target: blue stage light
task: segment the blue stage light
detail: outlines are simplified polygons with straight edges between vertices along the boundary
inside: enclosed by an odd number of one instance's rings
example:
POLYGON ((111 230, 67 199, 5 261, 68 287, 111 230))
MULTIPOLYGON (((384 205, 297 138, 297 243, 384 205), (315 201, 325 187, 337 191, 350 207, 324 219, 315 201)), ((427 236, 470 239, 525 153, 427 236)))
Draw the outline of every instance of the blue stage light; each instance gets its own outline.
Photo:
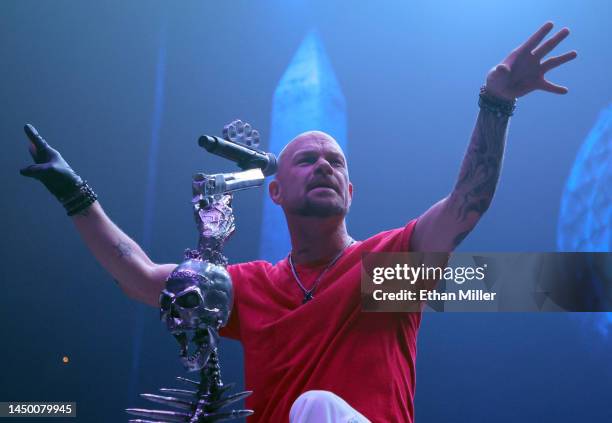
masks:
MULTIPOLYGON (((274 94, 271 121, 271 136, 268 150, 276 154, 292 139, 299 134, 311 130, 322 130, 334 137, 345 152, 347 151, 346 130, 346 113, 345 100, 317 32, 313 30, 306 36, 295 54, 277 86, 274 94)), ((290 250, 290 242, 286 223, 281 209, 265 196, 260 251, 260 257, 273 263, 283 258, 290 250)))

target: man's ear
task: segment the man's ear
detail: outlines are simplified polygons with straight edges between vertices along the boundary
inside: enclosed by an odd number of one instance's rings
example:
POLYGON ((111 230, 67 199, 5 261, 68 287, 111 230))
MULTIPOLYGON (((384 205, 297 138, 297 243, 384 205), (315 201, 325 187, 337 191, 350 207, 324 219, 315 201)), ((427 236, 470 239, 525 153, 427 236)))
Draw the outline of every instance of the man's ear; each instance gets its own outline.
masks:
POLYGON ((274 203, 278 205, 280 204, 281 196, 281 190, 279 182, 275 179, 269 183, 268 188, 269 193, 270 197, 274 203))
POLYGON ((352 202, 353 194, 353 184, 349 182, 348 186, 349 196, 349 206, 352 202))

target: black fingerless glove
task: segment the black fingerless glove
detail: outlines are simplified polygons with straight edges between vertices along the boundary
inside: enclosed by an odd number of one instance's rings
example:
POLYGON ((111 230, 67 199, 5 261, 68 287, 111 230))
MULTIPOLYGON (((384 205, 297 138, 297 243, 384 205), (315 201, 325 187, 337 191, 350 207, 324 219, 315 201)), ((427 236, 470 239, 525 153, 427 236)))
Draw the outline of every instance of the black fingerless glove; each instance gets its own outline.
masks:
POLYGON ((26 124, 24 128, 25 132, 32 144, 29 150, 35 164, 19 170, 23 176, 32 177, 42 182, 45 186, 65 207, 69 216, 79 213, 86 209, 97 200, 97 196, 85 182, 81 179, 61 156, 59 152, 51 147, 38 133, 32 125, 26 124))

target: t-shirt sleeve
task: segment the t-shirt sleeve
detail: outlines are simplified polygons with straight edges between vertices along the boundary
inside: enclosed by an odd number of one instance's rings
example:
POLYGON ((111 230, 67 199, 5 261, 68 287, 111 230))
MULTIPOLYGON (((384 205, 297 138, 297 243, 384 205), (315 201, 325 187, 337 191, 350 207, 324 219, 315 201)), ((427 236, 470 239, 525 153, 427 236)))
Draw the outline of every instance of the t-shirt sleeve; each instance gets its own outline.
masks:
POLYGON ((390 230, 379 233, 363 241, 363 251, 374 252, 409 252, 410 240, 418 219, 414 219, 410 221, 403 227, 390 230))
POLYGON ((239 308, 237 298, 240 291, 240 276, 241 272, 240 269, 241 263, 227 266, 227 269, 232 279, 233 291, 233 301, 232 308, 228 322, 225 326, 221 328, 219 332, 221 336, 233 339, 240 340, 239 308))

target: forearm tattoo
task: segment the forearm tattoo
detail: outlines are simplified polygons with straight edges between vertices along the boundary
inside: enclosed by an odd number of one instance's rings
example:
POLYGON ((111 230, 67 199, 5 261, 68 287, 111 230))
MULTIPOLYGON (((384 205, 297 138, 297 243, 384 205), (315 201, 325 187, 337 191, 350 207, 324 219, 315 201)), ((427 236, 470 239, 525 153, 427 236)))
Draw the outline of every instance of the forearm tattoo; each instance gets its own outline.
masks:
MULTIPOLYGON (((476 213, 478 218, 487 210, 491 203, 500 174, 509 119, 507 116, 499 116, 486 110, 481 110, 478 117, 467 152, 464 158, 458 180, 453 193, 455 197, 457 218, 461 222, 465 221, 470 213, 476 213)), ((457 235, 456 239, 457 245, 468 234, 466 232, 457 235)))
POLYGON ((121 240, 114 246, 117 251, 119 259, 120 258, 127 258, 131 256, 132 254, 132 247, 126 242, 122 240, 121 240))

